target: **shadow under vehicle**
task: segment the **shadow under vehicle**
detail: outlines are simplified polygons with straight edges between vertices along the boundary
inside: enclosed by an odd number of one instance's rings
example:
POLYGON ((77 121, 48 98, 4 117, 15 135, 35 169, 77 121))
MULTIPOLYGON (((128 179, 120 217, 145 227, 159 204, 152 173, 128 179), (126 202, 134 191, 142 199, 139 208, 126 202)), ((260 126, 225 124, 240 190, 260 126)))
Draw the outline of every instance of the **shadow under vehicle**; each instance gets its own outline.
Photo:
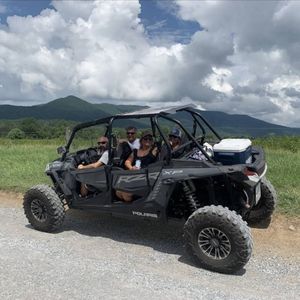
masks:
POLYGON ((35 229, 48 232, 57 231, 62 225, 64 218, 66 205, 71 209, 91 210, 108 213, 117 216, 150 219, 163 225, 173 222, 182 222, 186 249, 196 263, 205 268, 222 273, 234 273, 241 269, 249 260, 252 252, 252 237, 246 221, 254 223, 270 218, 275 206, 276 198, 275 190, 265 176, 267 168, 262 148, 252 146, 251 141, 244 139, 223 139, 192 105, 162 109, 149 109, 117 115, 90 122, 80 124, 74 127, 66 146, 57 148, 62 157, 46 165, 46 174, 52 179, 53 187, 45 185, 37 185, 28 190, 24 197, 24 209, 29 222, 35 229), (118 142, 113 128, 118 120, 138 120, 146 118, 149 122, 155 142, 160 150, 158 159, 146 168, 135 170, 123 170, 118 148, 118 142), (70 147, 75 136, 82 130, 100 124, 106 127, 105 135, 109 141, 109 160, 106 166, 94 169, 76 169, 80 163, 88 164, 95 161, 96 148, 89 148, 71 152, 70 147), (173 152, 164 129, 164 122, 168 122, 183 132, 182 144, 173 152), (116 190, 132 193, 135 197, 131 203, 122 202, 116 196, 116 190), (88 197, 81 197, 80 192, 80 184, 86 184, 90 190, 88 197), (180 120, 182 116, 191 123, 186 127, 180 120))

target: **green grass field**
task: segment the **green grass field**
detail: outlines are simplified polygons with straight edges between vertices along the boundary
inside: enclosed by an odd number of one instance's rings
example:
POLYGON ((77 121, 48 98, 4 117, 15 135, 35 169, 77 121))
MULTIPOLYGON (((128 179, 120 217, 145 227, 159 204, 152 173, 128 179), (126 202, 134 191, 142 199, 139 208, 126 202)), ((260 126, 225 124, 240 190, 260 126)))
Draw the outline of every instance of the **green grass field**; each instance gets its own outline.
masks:
MULTIPOLYGON (((2 175, 0 178, 0 190, 23 192, 31 186, 40 183, 50 183, 48 177, 44 174, 44 170, 47 163, 58 157, 56 153, 56 148, 60 145, 64 144, 64 140, 21 140, 13 141, 6 139, 0 139, 0 168, 2 175)), ((268 170, 267 177, 274 185, 279 197, 278 211, 291 215, 300 216, 300 137, 283 137, 275 138, 258 139, 253 142, 264 147, 266 154, 268 166, 268 170)))

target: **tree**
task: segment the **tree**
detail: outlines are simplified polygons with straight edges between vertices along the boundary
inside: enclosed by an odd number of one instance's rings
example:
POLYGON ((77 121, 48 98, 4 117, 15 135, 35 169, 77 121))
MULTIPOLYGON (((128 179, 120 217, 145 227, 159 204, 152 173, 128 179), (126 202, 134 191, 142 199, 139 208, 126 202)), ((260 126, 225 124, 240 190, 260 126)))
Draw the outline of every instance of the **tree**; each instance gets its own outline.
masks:
POLYGON ((7 135, 8 138, 13 139, 21 139, 25 138, 25 134, 24 131, 20 130, 22 129, 16 128, 12 128, 14 129, 11 129, 7 135))
POLYGON ((23 130, 26 136, 26 137, 33 138, 39 138, 41 134, 40 133, 40 127, 41 127, 39 123, 36 119, 32 118, 27 118, 23 120, 22 121, 20 125, 21 126, 21 130, 23 130))

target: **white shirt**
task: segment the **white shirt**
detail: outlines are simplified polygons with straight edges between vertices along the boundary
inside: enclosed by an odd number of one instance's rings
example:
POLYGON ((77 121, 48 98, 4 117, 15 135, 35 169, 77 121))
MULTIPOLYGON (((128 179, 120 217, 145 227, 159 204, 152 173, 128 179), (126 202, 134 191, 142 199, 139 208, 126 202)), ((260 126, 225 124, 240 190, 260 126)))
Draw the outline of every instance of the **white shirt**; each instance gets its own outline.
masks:
POLYGON ((135 139, 132 143, 128 141, 129 147, 130 145, 131 150, 135 149, 139 149, 140 147, 140 141, 137 137, 137 139, 135 139))
POLYGON ((107 165, 108 161, 108 150, 104 151, 104 152, 100 158, 99 161, 100 162, 106 165, 107 165))

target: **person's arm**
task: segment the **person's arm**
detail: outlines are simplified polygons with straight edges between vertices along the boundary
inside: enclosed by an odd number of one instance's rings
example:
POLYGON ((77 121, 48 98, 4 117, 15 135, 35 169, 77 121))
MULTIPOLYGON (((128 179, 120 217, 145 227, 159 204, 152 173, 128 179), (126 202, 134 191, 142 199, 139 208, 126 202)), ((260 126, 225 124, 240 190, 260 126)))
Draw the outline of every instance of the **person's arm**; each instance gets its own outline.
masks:
POLYGON ((125 164, 124 164, 126 169, 131 170, 133 169, 132 162, 133 164, 133 154, 132 152, 125 162, 125 164))
POLYGON ((85 165, 80 164, 78 167, 78 169, 85 169, 98 168, 102 166, 103 165, 104 165, 101 161, 97 161, 97 162, 91 164, 85 165))
POLYGON ((158 152, 158 147, 154 147, 152 151, 152 155, 155 157, 157 157, 159 150, 158 152))
POLYGON ((124 164, 126 168, 126 169, 131 170, 137 170, 140 169, 135 166, 132 166, 133 160, 134 160, 133 155, 133 153, 132 153, 125 162, 125 164, 124 164))
POLYGON ((105 151, 97 162, 86 165, 79 164, 78 169, 85 169, 98 168, 102 166, 107 164, 108 160, 108 151, 105 151))

